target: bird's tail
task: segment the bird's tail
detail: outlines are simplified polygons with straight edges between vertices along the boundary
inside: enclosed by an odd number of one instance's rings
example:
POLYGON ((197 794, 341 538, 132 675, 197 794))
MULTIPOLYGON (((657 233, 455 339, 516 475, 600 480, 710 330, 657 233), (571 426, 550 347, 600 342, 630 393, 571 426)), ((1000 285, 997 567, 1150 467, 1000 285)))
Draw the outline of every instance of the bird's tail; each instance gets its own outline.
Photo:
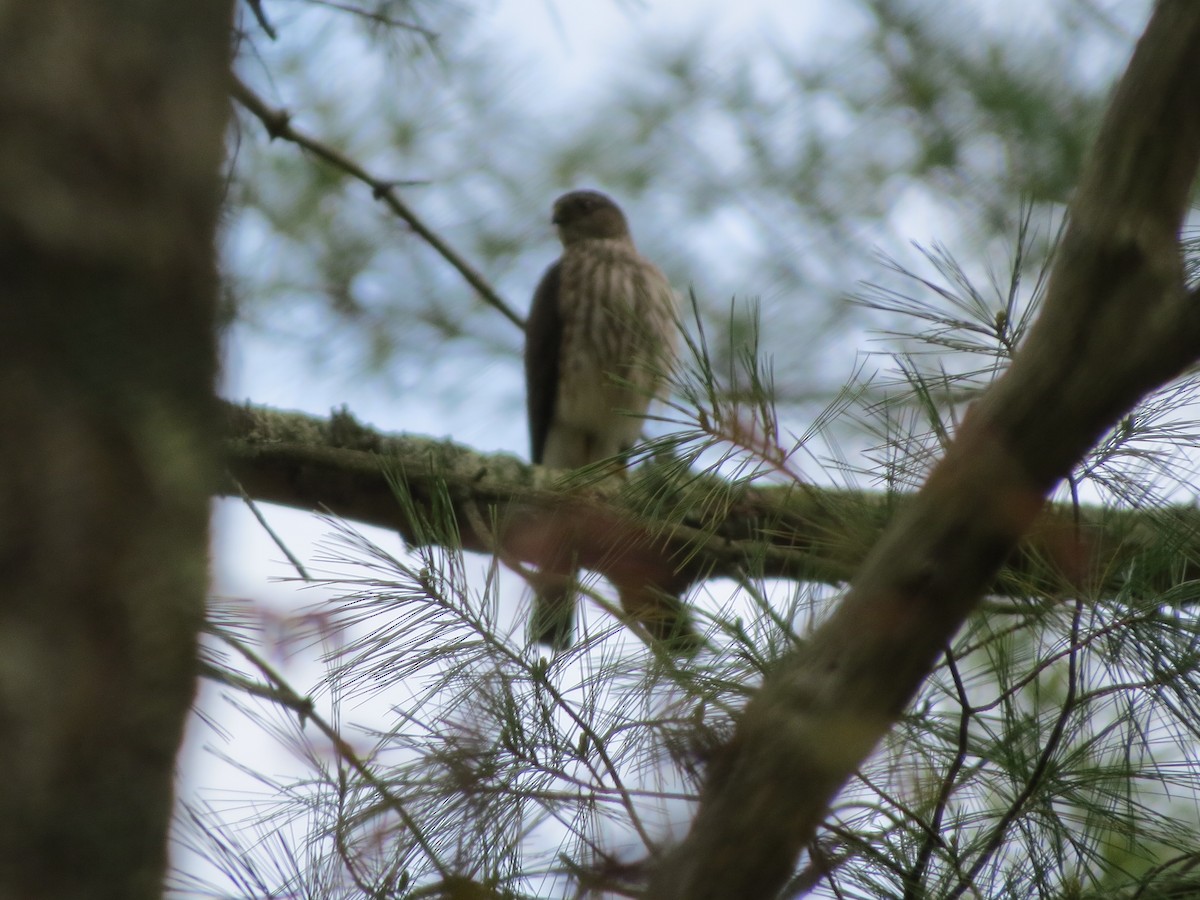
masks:
POLYGON ((690 657, 695 655, 703 645, 703 639, 696 629, 687 606, 681 599, 652 585, 647 584, 635 587, 625 586, 619 591, 621 605, 626 614, 640 623, 655 641, 660 648, 677 657, 690 657))
POLYGON ((570 648, 574 639, 577 598, 575 587, 577 571, 542 575, 535 591, 530 626, 530 639, 558 651, 570 648))
MULTIPOLYGON (((703 639, 697 631, 685 603, 680 599, 652 585, 646 584, 635 587, 623 586, 619 592, 621 605, 625 613, 644 627, 658 647, 677 657, 691 657, 703 646, 703 639)), ((558 651, 572 647, 575 634, 575 622, 578 600, 577 569, 568 572, 538 573, 530 624, 530 639, 558 651)))

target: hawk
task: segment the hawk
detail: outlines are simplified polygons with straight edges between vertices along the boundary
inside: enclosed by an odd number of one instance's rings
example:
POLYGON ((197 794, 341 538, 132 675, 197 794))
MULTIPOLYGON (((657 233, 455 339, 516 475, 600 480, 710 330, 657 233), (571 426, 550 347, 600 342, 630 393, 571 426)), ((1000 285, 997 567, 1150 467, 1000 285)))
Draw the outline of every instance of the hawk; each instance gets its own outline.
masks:
MULTIPOLYGON (((557 198, 551 215, 563 248, 562 255, 544 274, 536 290, 526 327, 525 367, 532 462, 550 467, 574 469, 622 454, 636 442, 649 401, 662 390, 665 376, 677 359, 677 296, 660 270, 637 251, 622 210, 607 196, 594 190, 576 190, 557 198)), ((536 581, 530 637, 557 650, 569 646, 573 638, 576 601, 572 587, 578 568, 566 557, 544 566, 536 581)), ((626 609, 643 620, 652 631, 664 635, 680 625, 681 610, 652 612, 647 621, 645 601, 641 610, 626 609)))

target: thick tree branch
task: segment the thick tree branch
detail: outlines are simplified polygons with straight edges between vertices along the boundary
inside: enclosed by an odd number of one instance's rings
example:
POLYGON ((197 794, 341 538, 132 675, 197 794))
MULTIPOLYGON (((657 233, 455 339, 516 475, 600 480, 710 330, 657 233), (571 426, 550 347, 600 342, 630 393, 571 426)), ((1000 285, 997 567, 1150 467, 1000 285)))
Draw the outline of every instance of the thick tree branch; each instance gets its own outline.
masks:
POLYGON ((1045 496, 1125 409, 1194 360, 1200 347, 1200 311, 1184 288, 1178 238, 1200 152, 1200 5, 1192 0, 1161 0, 1112 102, 1069 212, 1069 225, 1051 275, 1043 313, 1007 372, 976 403, 924 487, 895 519, 867 557, 842 603, 799 653, 783 661, 744 710, 732 741, 712 766, 690 833, 663 861, 650 884, 649 896, 660 898, 773 898, 784 884, 836 793, 900 715, 942 651, 1042 508, 1045 496))
POLYGON ((550 557, 565 540, 573 547, 582 566, 600 572, 616 585, 651 583, 676 595, 704 577, 751 572, 832 583, 846 581, 856 564, 862 530, 875 534, 888 514, 881 499, 780 489, 760 491, 712 480, 672 489, 652 466, 628 483, 616 479, 562 486, 563 473, 531 466, 507 454, 483 455, 451 442, 408 436, 386 436, 365 428, 343 411, 324 421, 299 414, 228 404, 226 408, 226 459, 232 478, 223 491, 235 495, 239 486, 255 499, 308 509, 323 509, 350 519, 397 530, 408 542, 452 541, 465 550, 498 554, 507 560, 538 564, 550 557), (456 528, 433 528, 449 511, 456 528), (407 496, 404 504, 397 499, 396 488, 407 496))
MULTIPOLYGON (((531 466, 507 454, 484 455, 449 441, 406 435, 385 435, 365 427, 343 410, 326 419, 258 407, 227 404, 225 449, 230 475, 222 493, 237 495, 240 486, 254 499, 309 510, 321 509, 355 521, 395 530, 411 543, 433 540, 453 541, 455 547, 540 564, 540 543, 528 537, 549 530, 558 538, 566 528, 583 564, 618 582, 650 571, 661 585, 679 593, 703 578, 752 574, 837 585, 848 581, 888 522, 911 498, 845 491, 774 486, 733 485, 715 478, 690 479, 683 488, 669 483, 653 465, 637 471, 629 483, 613 479, 580 487, 555 486, 563 474, 531 466), (427 524, 449 511, 457 527, 431 534, 427 524), (393 484, 406 491, 415 522, 395 495, 393 484), (586 527, 598 521, 609 523, 607 528, 586 527)), ((1173 518, 1175 534, 1194 536, 1179 557, 1200 559, 1200 515, 1193 507, 1154 510, 1155 527, 1144 511, 1083 508, 1078 526, 1071 511, 1055 508, 1045 511, 990 589, 996 596, 1023 597, 1061 593, 1065 587, 1110 594, 1121 589, 1139 558, 1155 549, 1165 516, 1173 518)), ((1163 591, 1172 585, 1160 571, 1150 578, 1138 571, 1138 584, 1163 591)), ((1173 574, 1174 578, 1200 577, 1199 568, 1173 574)))

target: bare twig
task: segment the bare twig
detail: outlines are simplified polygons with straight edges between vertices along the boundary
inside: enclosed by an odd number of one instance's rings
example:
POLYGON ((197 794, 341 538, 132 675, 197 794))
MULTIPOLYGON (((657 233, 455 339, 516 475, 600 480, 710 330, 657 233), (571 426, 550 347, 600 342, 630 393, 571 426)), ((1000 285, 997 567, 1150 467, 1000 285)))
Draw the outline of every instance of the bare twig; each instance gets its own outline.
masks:
POLYGON ((264 9, 261 0, 245 0, 258 24, 271 40, 276 40, 278 35, 276 30, 267 17, 264 9))
POLYGON ((379 12, 373 11, 353 4, 337 2, 333 0, 305 0, 313 5, 322 6, 355 15, 377 24, 413 32, 419 35, 432 45, 437 41, 438 35, 435 31, 414 23, 396 19, 379 12))
POLYGON ((1067 722, 1077 711, 1079 637, 1084 603, 1082 599, 1076 599, 1069 644, 1074 648, 1068 658, 1067 694, 1046 743, 1024 787, 1001 817, 980 854, 958 883, 946 896, 947 900, 955 900, 973 886, 976 877, 1002 844, 1008 829, 1016 818, 1025 810, 1027 804, 1042 784, 1050 763, 1060 746, 1067 722))
POLYGON ((944 844, 941 835, 942 822, 960 772, 966 760, 972 710, 967 692, 952 651, 947 647, 946 654, 947 667, 953 680, 960 709, 957 743, 951 764, 947 770, 934 805, 934 812, 925 834, 925 838, 906 880, 904 900, 919 900, 927 895, 922 881, 935 848, 944 844))
POLYGON ((379 178, 345 155, 311 136, 294 128, 288 110, 274 108, 238 78, 233 76, 231 90, 233 98, 244 108, 261 121, 269 136, 293 143, 371 188, 373 197, 382 202, 457 271, 488 305, 493 307, 519 328, 524 328, 524 321, 495 290, 483 275, 426 224, 400 197, 396 187, 403 182, 379 178))
POLYGON ((256 520, 288 560, 302 580, 307 582, 311 580, 306 568, 300 560, 291 550, 279 535, 268 522, 255 500, 248 494, 243 486, 234 479, 231 479, 236 486, 237 491, 256 520))

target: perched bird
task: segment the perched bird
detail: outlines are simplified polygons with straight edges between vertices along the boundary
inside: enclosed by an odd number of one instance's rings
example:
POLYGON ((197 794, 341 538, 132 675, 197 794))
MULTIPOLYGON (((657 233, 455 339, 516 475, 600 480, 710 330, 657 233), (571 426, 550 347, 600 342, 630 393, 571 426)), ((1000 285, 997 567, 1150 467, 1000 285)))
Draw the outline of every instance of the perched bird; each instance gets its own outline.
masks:
MULTIPOLYGON (((536 290, 526 327, 525 366, 532 461, 550 467, 573 469, 620 455, 637 441, 649 402, 662 389, 664 377, 676 360, 678 339, 676 295, 659 269, 636 250, 623 212, 608 196, 593 190, 575 190, 556 199, 552 217, 564 250, 561 256, 544 274, 536 290)), ((572 585, 578 569, 569 557, 544 566, 535 584, 531 638, 560 650, 570 645, 573 637, 576 602, 572 585)))

